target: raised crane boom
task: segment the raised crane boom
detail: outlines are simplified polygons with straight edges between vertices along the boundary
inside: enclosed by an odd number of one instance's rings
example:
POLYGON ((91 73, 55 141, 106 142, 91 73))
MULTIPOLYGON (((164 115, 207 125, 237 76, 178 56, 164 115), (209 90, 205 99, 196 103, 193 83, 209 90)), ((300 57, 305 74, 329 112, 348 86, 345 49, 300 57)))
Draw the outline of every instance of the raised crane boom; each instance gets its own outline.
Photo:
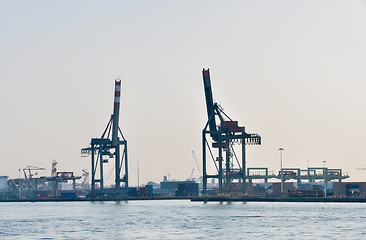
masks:
POLYGON ((216 106, 213 101, 212 89, 211 84, 209 69, 205 70, 204 68, 202 72, 203 78, 204 87, 206 102, 207 112, 209 124, 209 128, 211 133, 210 136, 215 140, 217 140, 217 129, 215 115, 215 106, 216 106))
POLYGON ((112 146, 117 146, 119 141, 118 136, 119 118, 120 99, 121 91, 121 80, 117 79, 116 81, 115 79, 115 89, 114 102, 113 117, 112 136, 112 146))
POLYGON ((197 168, 200 174, 202 173, 201 169, 198 162, 197 158, 193 150, 192 153, 192 154, 197 168))

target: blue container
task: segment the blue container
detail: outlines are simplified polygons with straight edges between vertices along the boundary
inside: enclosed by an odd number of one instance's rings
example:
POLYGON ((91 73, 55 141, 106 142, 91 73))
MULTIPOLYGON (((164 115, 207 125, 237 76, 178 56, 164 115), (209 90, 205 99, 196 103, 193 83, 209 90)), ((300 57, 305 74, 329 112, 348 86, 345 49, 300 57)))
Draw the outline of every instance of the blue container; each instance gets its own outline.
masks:
POLYGON ((149 196, 153 195, 153 185, 145 185, 145 186, 148 190, 148 194, 149 196))
POLYGON ((77 197, 76 193, 74 192, 62 192, 60 196, 62 200, 63 199, 76 199, 77 197))

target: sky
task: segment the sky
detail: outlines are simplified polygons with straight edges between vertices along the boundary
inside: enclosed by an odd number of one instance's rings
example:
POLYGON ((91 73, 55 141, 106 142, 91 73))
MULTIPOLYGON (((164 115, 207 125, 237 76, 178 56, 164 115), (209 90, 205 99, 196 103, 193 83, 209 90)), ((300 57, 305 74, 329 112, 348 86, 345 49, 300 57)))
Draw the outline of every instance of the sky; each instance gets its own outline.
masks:
MULTIPOLYGON (((230 117, 246 128, 247 132, 261 134, 262 146, 247 146, 247 167, 268 167, 272 172, 280 169, 279 147, 283 147, 283 167, 321 167, 325 161, 328 168, 341 168, 352 177, 348 181, 366 181, 366 171, 356 169, 366 167, 365 147, 366 139, 366 1, 311 0, 307 1, 214 1, 210 0, 194 1, 97 1, 93 0, 67 1, 1 1, 0 3, 0 143, 1 161, 0 174, 18 178, 18 170, 30 165, 47 168, 39 175, 50 175, 52 159, 57 159, 59 171, 72 171, 81 176, 83 168, 90 170, 90 158, 81 158, 80 149, 89 146, 91 138, 100 137, 113 111, 114 78, 122 78, 120 126, 128 142, 130 185, 137 185, 137 161, 139 161, 140 183, 146 183, 150 180, 160 182, 166 174, 172 179, 187 179, 195 166, 192 151, 194 151, 201 165, 201 132, 207 120, 202 75, 202 68, 210 68, 214 100, 219 103, 230 117)), ((113 182, 112 163, 105 171, 106 182, 113 182)))

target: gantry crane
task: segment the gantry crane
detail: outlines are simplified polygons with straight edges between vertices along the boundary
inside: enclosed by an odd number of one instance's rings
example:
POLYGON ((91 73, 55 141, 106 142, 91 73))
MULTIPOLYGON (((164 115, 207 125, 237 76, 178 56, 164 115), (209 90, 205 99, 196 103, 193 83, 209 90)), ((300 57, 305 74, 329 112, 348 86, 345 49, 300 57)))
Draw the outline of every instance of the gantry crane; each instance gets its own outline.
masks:
POLYGON ((38 167, 32 166, 28 166, 24 168, 23 167, 23 171, 25 179, 31 178, 29 179, 33 178, 33 176, 37 175, 37 172, 33 173, 32 171, 46 170, 45 169, 45 168, 38 167), (27 174, 28 171, 28 176, 27 174))
POLYGON ((115 87, 114 102, 113 113, 103 133, 100 138, 92 138, 91 140, 90 147, 81 149, 82 155, 91 155, 91 187, 92 195, 96 196, 96 183, 99 182, 100 188, 99 192, 103 195, 104 191, 103 164, 109 163, 108 158, 114 158, 115 162, 115 194, 120 194, 121 183, 124 183, 124 188, 128 189, 128 169, 127 146, 127 142, 119 126, 119 111, 120 107, 121 85, 121 79, 115 79, 115 87), (97 179, 96 174, 99 166, 99 179, 97 179), (122 171, 124 168, 124 175, 121 177, 122 171))
POLYGON ((202 69, 204 87, 208 120, 202 132, 202 141, 203 173, 203 192, 207 194, 207 179, 218 179, 220 193, 224 192, 231 192, 231 190, 233 180, 238 180, 238 183, 242 183, 241 191, 246 194, 246 168, 245 145, 261 145, 261 137, 257 134, 250 134, 245 132, 245 127, 238 127, 238 121, 233 121, 213 99, 210 75, 209 69, 202 69), (207 174, 207 167, 206 152, 207 148, 217 171, 216 174, 207 174), (241 147, 241 165, 234 150, 234 146, 237 142, 241 147), (206 135, 210 134, 212 145, 210 146, 206 135), (217 149, 216 157, 212 148, 217 149), (215 124, 217 119, 219 121, 219 125, 215 124), (223 151, 225 151, 225 160, 223 157, 223 151), (223 186, 223 181, 225 181, 225 186, 223 186), (224 162, 226 166, 222 166, 224 162))
POLYGON ((200 174, 202 172, 200 167, 196 156, 193 150, 192 152, 193 158, 195 162, 197 168, 200 174))
MULTIPOLYGON (((45 170, 45 168, 38 167, 34 166, 28 166, 24 168, 23 167, 24 179, 23 186, 20 188, 24 188, 24 190, 33 190, 36 192, 37 190, 39 178, 32 178, 37 175, 39 174, 35 171, 45 170)), ((19 180, 20 182, 20 179, 19 180)))
POLYGON ((82 170, 83 174, 82 173, 83 180, 81 184, 82 187, 89 187, 89 183, 88 180, 89 176, 89 172, 86 170, 88 169, 84 169, 82 170))
POLYGON ((194 160, 197 170, 197 172, 193 166, 192 169, 189 179, 188 177, 189 180, 198 181, 196 180, 201 181, 202 179, 202 174, 201 174, 202 172, 200 167, 198 163, 198 161, 195 155, 194 151, 192 151, 193 160, 194 160))

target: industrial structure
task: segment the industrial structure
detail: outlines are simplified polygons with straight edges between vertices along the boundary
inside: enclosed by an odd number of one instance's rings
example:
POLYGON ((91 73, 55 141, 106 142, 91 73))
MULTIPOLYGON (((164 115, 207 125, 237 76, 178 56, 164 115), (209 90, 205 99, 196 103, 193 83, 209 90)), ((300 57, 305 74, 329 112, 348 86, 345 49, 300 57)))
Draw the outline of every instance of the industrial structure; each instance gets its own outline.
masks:
MULTIPOLYGON (((307 169, 293 168, 282 168, 282 177, 283 181, 295 180, 299 184, 303 182, 327 181, 331 181, 335 180, 339 182, 343 182, 341 181, 350 177, 346 174, 343 174, 342 169, 336 169, 324 167, 308 167, 307 169)), ((264 180, 265 183, 267 183, 269 179, 277 179, 281 180, 281 169, 278 174, 263 167, 264 168, 247 168, 247 177, 250 183, 254 180, 264 180)))
MULTIPOLYGON (((247 167, 246 160, 246 145, 261 145, 261 136, 257 134, 247 133, 244 126, 240 126, 227 115, 219 104, 213 101, 211 82, 209 69, 203 69, 202 73, 208 119, 202 131, 202 155, 203 163, 202 176, 193 169, 188 181, 168 181, 166 175, 159 185, 151 182, 142 187, 129 187, 127 146, 127 142, 119 126, 119 119, 121 88, 121 79, 115 79, 114 103, 113 112, 103 133, 100 138, 91 138, 90 147, 81 149, 82 156, 91 156, 91 172, 83 168, 83 176, 74 176, 74 172, 66 171, 57 171, 56 160, 52 162, 51 177, 37 177, 39 171, 46 170, 42 167, 28 166, 19 170, 19 178, 8 180, 8 176, 0 176, 0 199, 49 199, 58 200, 62 199, 81 200, 126 199, 133 197, 145 199, 198 197, 202 185, 203 198, 220 196, 245 197, 251 196, 282 197, 308 197, 349 196, 355 197, 366 196, 366 183, 362 182, 343 183, 343 180, 350 177, 340 169, 321 167, 310 167, 306 169, 294 168, 282 168, 282 154, 281 157, 281 167, 278 173, 269 170, 265 167, 247 167), (110 160, 114 160, 115 179, 113 188, 106 188, 104 178, 104 164, 108 164, 110 160), (282 182, 269 182, 270 179, 277 179, 282 182), (82 184, 75 183, 83 177, 82 184), (21 170, 23 171, 24 179, 20 178, 21 170), (89 185, 88 178, 91 174, 91 184, 89 185), (208 162, 211 157, 212 163, 208 162)), ((193 159, 199 172, 201 170, 193 150, 192 153, 193 159)))
POLYGON ((202 173, 200 166, 199 166, 197 158, 193 150, 192 152, 193 160, 194 160, 197 170, 197 172, 194 168, 193 166, 192 171, 188 179, 187 180, 197 181, 198 182, 202 182, 202 177, 201 173, 202 173))
POLYGON ((202 71, 206 103, 208 120, 202 132, 202 146, 203 168, 203 193, 207 193, 207 183, 208 179, 218 179, 219 189, 219 193, 236 191, 239 189, 235 189, 233 184, 236 180, 236 185, 242 183, 240 191, 246 194, 246 182, 247 178, 246 173, 246 162, 245 145, 261 145, 261 137, 257 134, 246 133, 245 127, 239 127, 237 121, 233 121, 213 99, 210 75, 209 69, 202 71), (207 149, 217 172, 209 175, 207 172, 207 153, 207 149), (242 156, 240 162, 234 148, 235 144, 241 145, 241 152, 238 157, 242 156), (211 138, 212 145, 210 146, 207 136, 208 134, 211 138), (217 154, 214 153, 213 148, 217 149, 217 154), (218 119, 219 125, 215 124, 218 119), (222 155, 224 151, 225 156, 222 155))
POLYGON ((91 140, 90 147, 81 149, 82 156, 91 156, 91 195, 93 196, 109 194, 116 196, 126 193, 128 188, 128 165, 127 142, 119 126, 119 113, 120 107, 121 85, 121 80, 116 78, 115 83, 114 104, 113 113, 103 133, 100 138, 92 138, 91 140), (109 163, 109 159, 114 159, 115 177, 115 190, 105 189, 104 182, 103 165, 109 163), (95 183, 99 183, 99 188, 98 190, 95 183), (96 176, 99 168, 99 178, 96 176), (123 187, 120 183, 124 183, 123 187))
POLYGON ((79 176, 74 176, 74 173, 70 171, 57 171, 56 166, 57 163, 55 159, 52 164, 51 176, 45 176, 35 177, 38 175, 38 171, 42 171, 46 169, 44 168, 32 166, 28 166, 22 169, 23 170, 24 178, 20 178, 20 173, 21 169, 19 169, 19 179, 12 179, 8 181, 9 189, 9 194, 15 196, 19 199, 27 198, 30 199, 54 199, 64 197, 63 195, 67 195, 76 198, 76 181, 82 178, 79 176))

